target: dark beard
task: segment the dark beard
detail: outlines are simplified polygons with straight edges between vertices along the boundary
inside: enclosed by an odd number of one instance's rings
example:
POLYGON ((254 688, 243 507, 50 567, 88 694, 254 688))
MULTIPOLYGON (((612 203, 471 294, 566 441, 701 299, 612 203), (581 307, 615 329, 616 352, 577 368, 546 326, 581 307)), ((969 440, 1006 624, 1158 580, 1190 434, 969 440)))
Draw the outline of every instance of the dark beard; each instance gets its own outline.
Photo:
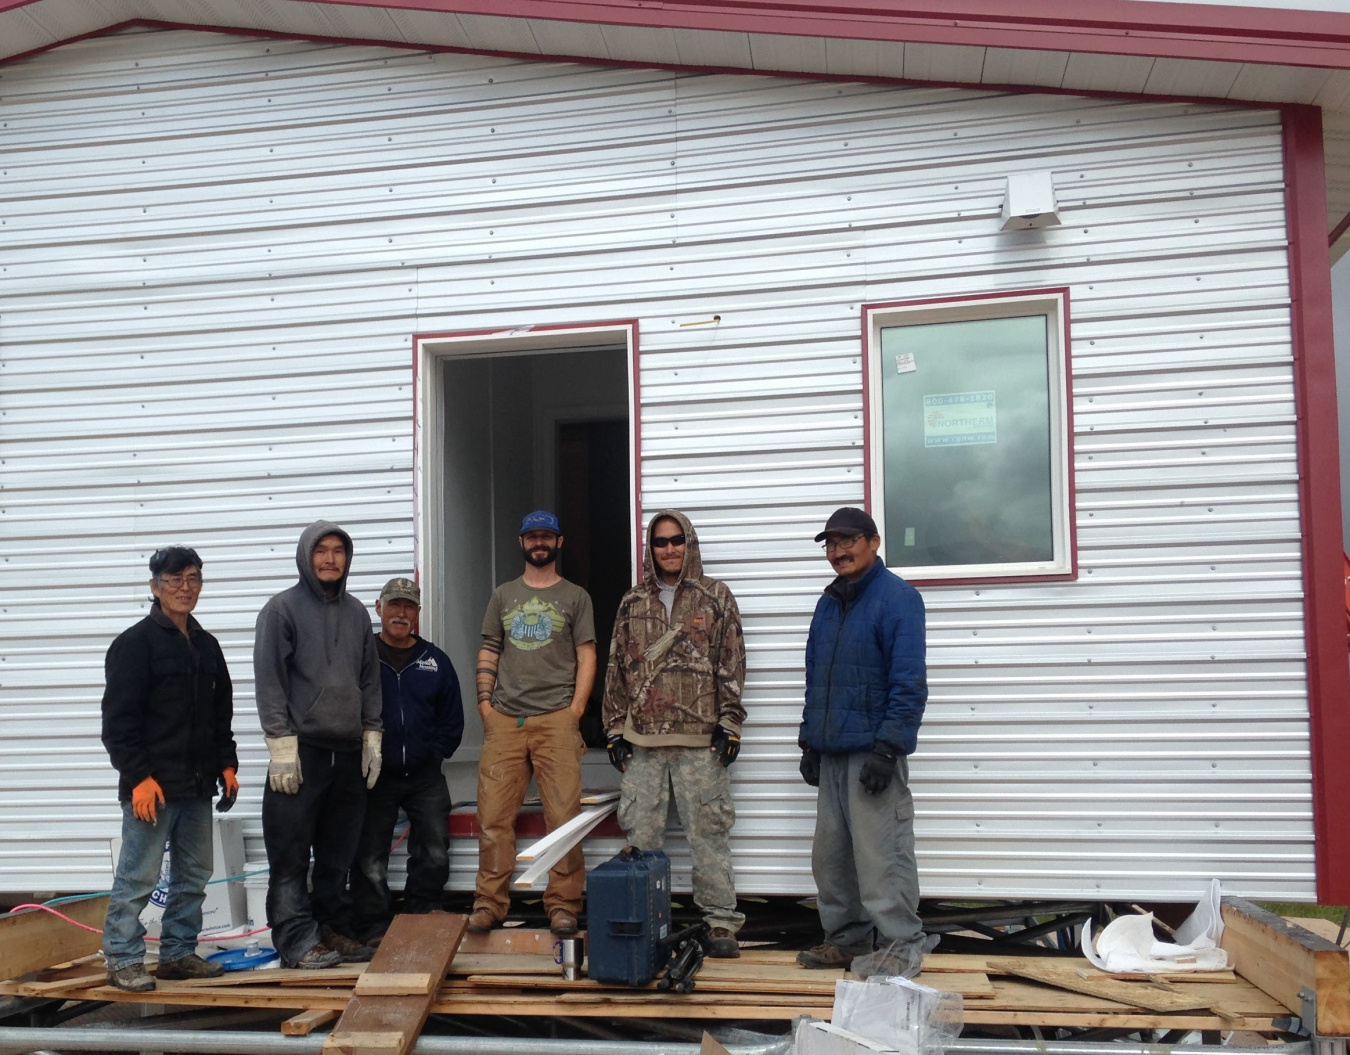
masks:
POLYGON ((557 546, 549 547, 546 556, 542 557, 538 557, 531 551, 525 549, 522 545, 522 549, 527 563, 537 568, 542 568, 547 567, 556 561, 557 553, 557 546))

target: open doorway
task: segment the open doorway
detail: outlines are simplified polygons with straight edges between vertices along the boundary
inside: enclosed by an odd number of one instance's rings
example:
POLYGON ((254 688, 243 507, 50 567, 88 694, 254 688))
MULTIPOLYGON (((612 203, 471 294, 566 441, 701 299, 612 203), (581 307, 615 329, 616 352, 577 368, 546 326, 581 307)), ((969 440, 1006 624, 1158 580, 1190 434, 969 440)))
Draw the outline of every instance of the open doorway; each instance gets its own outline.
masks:
MULTIPOLYGON (((590 592, 595 612, 599 674, 582 731, 591 747, 603 745, 599 707, 613 618, 620 596, 633 582, 636 541, 631 420, 631 330, 627 328, 422 340, 419 367, 421 426, 419 432, 419 570, 424 582, 424 631, 450 655, 460 679, 468 714, 475 697, 473 675, 483 613, 494 587, 520 575, 524 564, 517 539, 521 518, 532 509, 557 511, 565 533, 558 571, 590 592)), ((470 717, 455 763, 476 764, 482 727, 470 717)))

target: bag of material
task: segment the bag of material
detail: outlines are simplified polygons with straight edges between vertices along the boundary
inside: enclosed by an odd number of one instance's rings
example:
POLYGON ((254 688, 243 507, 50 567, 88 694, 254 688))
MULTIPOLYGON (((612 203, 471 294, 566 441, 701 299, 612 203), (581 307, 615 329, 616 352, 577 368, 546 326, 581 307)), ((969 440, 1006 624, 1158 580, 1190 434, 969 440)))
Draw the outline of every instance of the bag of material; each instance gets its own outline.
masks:
POLYGON ((833 1023, 815 1020, 808 1020, 799 1023, 794 1035, 793 1055, 899 1055, 898 1050, 883 1042, 876 1041, 840 1027, 833 1023))
POLYGON ((1089 961, 1100 970, 1113 973, 1143 973, 1147 974, 1223 970, 1229 967, 1228 954, 1218 946, 1223 930, 1220 906, 1220 883, 1213 879, 1206 894, 1200 900, 1192 914, 1174 932, 1175 943, 1159 941, 1154 937, 1152 913, 1122 916, 1109 923, 1093 941, 1090 922, 1084 924, 1081 941, 1082 951, 1089 961))
POLYGON ((864 979, 875 976, 913 978, 921 972, 924 959, 940 942, 940 935, 922 935, 915 941, 894 941, 886 948, 854 958, 850 968, 853 973, 864 979))
POLYGON ((960 1034, 963 1024, 963 1001, 960 994, 942 992, 901 977, 873 977, 864 982, 841 980, 836 982, 832 1021, 835 1026, 883 1046, 877 1050, 894 1051, 906 1055, 942 1055, 943 1049, 960 1034))

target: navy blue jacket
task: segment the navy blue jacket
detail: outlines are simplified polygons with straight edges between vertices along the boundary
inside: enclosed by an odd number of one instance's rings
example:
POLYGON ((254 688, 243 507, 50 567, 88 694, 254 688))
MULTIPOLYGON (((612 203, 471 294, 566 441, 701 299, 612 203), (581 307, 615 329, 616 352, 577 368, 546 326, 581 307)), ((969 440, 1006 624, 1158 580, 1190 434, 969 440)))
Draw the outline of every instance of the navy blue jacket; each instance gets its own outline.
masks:
POLYGON ((437 766, 457 749, 462 739, 464 718, 458 677, 447 655, 433 644, 413 635, 419 647, 413 660, 398 673, 387 662, 380 662, 383 709, 382 773, 405 777, 428 766, 437 766))
POLYGON ((917 590, 877 561, 858 582, 850 584, 840 576, 826 588, 813 614, 806 650, 806 700, 798 744, 829 755, 871 750, 880 743, 905 756, 914 752, 927 697, 924 604, 917 590))

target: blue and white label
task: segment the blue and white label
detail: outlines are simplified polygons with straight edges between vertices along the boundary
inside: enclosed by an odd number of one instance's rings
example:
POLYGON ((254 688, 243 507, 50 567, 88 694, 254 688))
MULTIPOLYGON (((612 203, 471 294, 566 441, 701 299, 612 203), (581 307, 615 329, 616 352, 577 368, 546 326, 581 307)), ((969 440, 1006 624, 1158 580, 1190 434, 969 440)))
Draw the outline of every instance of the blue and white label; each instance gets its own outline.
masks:
POLYGON ((971 392, 925 395, 923 399, 923 425, 924 447, 932 447, 988 444, 997 443, 996 395, 994 391, 971 392))

